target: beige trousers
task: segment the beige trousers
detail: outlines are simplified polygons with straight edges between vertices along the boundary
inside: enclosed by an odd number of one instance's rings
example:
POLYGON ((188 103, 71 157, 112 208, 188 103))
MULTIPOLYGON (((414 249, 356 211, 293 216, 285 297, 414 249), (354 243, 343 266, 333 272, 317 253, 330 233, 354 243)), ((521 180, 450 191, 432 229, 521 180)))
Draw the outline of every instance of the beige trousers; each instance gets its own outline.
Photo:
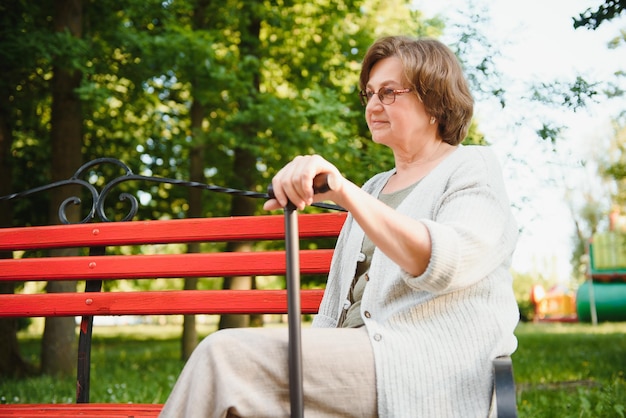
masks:
MULTIPOLYGON (((222 418, 228 416, 251 417, 290 417, 288 370, 288 329, 239 328, 219 331, 207 337, 195 350, 183 370, 161 413, 160 417, 208 417, 222 418)), ((356 329, 306 328, 302 330, 302 351, 305 418, 324 417, 377 417, 375 372, 373 355, 366 329, 362 327, 356 329)))

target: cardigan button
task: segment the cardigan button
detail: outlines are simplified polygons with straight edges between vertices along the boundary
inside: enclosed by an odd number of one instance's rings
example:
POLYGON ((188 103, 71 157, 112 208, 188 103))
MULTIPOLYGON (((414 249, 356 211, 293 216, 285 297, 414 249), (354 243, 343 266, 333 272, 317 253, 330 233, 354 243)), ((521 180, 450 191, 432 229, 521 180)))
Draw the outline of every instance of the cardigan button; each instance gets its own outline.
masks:
POLYGON ((365 311, 364 314, 365 317, 367 318, 371 318, 371 313, 369 311, 365 311))
POLYGON ((364 277, 365 280, 368 281, 369 281, 370 277, 369 279, 369 274, 366 273, 364 277))

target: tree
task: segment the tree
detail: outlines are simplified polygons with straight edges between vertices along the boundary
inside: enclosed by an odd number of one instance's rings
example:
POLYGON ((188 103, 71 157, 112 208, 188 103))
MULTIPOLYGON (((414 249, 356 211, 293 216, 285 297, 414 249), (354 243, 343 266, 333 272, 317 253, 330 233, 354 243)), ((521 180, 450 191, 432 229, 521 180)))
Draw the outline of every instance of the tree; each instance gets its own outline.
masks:
MULTIPOLYGON (((3 77, 4 81, 0 81, 0 178, 4 179, 0 184, 0 195, 7 195, 11 192, 12 176, 11 146, 13 142, 13 135, 11 111, 12 82, 21 75, 16 63, 16 56, 5 52, 0 59, 3 77)), ((28 368, 20 353, 16 334, 18 325, 17 320, 12 318, 2 318, 0 322, 0 338, 4 342, 0 347, 0 376, 17 376, 25 374, 28 368)), ((0 10, 1 33, 3 37, 9 33, 9 24, 16 16, 3 6, 0 10)), ((9 205, 0 205, 0 227, 6 227, 12 225, 13 211, 9 205)), ((10 294, 14 293, 15 282, 0 282, 0 294, 10 294)), ((13 256, 5 252, 0 252, 0 258, 8 258, 13 256)))
POLYGON ((607 0, 594 11, 590 8, 580 14, 578 18, 574 18, 574 28, 585 27, 594 30, 598 28, 603 22, 611 20, 619 16, 626 8, 626 0, 607 0))
MULTIPOLYGON (((250 0, 188 0, 182 1, 130 0, 121 4, 112 0, 77 3, 66 0, 60 3, 22 1, 14 19, 2 17, 9 36, 0 40, 0 54, 8 57, 16 75, 0 81, 8 107, 0 109, 0 120, 21 121, 11 127, 10 153, 13 165, 13 190, 23 190, 71 175, 79 165, 78 155, 87 160, 110 155, 124 160, 136 173, 219 184, 247 190, 264 191, 273 174, 296 154, 322 153, 358 184, 392 164, 392 154, 370 141, 357 94, 359 63, 366 49, 377 36, 398 33, 438 35, 442 27, 440 20, 424 21, 408 0, 346 0, 338 2, 296 0, 259 2, 250 0), (62 5, 84 6, 79 18, 62 5), (68 99, 67 115, 58 111, 61 100, 68 99), (55 31, 50 22, 58 22, 69 30, 55 31), (31 47, 30 61, 20 56, 31 47), (73 25, 82 18, 82 33, 73 25), (21 176, 28 169, 34 181, 21 176), (8 46, 15 47, 13 54, 6 54, 8 46), (67 14, 76 20, 60 20, 67 14), (54 10, 64 12, 52 18, 54 10)), ((116 191, 151 195, 139 206, 138 218, 208 216, 258 213, 262 202, 219 196, 205 197, 182 189, 154 184, 123 184, 116 191)), ((45 195, 15 203, 14 219, 16 223, 46 222, 47 214, 37 213, 38 208, 49 204, 45 195)), ((184 332, 183 357, 187 356, 196 338, 191 318, 184 332)), ((111 219, 119 220, 126 214, 124 202, 106 201, 111 219)), ((115 170, 104 167, 92 175, 100 185, 108 175, 117 175, 115 170)), ((473 125, 471 141, 483 141, 478 128, 473 125)), ((244 278, 245 287, 254 285, 251 279, 244 278)), ((134 286, 152 286, 148 280, 134 286)), ((484 65, 475 71, 488 74, 484 65)))
MULTIPOLYGON (((81 85, 82 73, 71 61, 76 58, 71 52, 81 48, 80 39, 82 37, 83 13, 81 0, 62 0, 55 3, 53 22, 54 30, 69 54, 59 53, 53 61, 51 124, 51 180, 57 181, 69 178, 82 163, 82 129, 83 119, 81 101, 75 91, 81 85)), ((41 348, 41 369, 44 374, 73 374, 76 360, 74 355, 76 338, 74 317, 51 317, 46 319, 41 348)), ((54 222, 63 201, 70 196, 76 196, 79 190, 75 187, 64 189, 56 189, 52 191, 49 209, 49 220, 54 222)), ((76 282, 52 281, 47 284, 48 293, 61 292, 75 292, 76 282)), ((76 222, 80 219, 80 213, 74 208, 70 208, 67 214, 69 220, 76 222)), ((50 255, 61 254, 77 254, 75 249, 52 250, 50 255)))
MULTIPOLYGON (((41 4, 23 1, 0 4, 0 68, 3 76, 0 80, 0 172, 3 180, 0 184, 0 194, 5 195, 18 189, 24 190, 47 182, 46 177, 39 169, 46 167, 45 161, 49 158, 49 145, 45 143, 50 113, 47 109, 47 78, 50 73, 47 46, 56 45, 55 38, 51 34, 49 20, 40 19, 44 13, 41 4), (30 176, 23 176, 26 171, 30 176), (16 182, 20 184, 16 189, 16 182)), ((3 319, 0 324, 0 352, 0 375, 12 375, 19 376, 33 372, 34 368, 23 360, 19 353, 16 336, 17 322, 12 319, 3 319)), ((32 208, 45 208, 48 204, 40 195, 28 201, 18 201, 13 204, 0 205, 0 226, 9 226, 25 212, 31 213, 27 223, 36 225, 46 222, 47 212, 33 213, 32 208)), ((11 294, 19 283, 0 283, 0 291, 11 294)), ((2 254, 8 258, 12 254, 2 254)))
MULTIPOLYGON (((608 212, 614 210, 609 206, 616 206, 622 208, 626 205, 626 125, 623 120, 625 110, 621 111, 622 122, 618 116, 614 122, 615 134, 607 149, 601 149, 595 157, 598 169, 598 174, 601 180, 612 185, 604 194, 612 204, 603 204, 589 191, 585 193, 585 202, 579 210, 571 209, 575 222, 574 250, 572 257, 572 263, 577 281, 581 282, 584 278, 585 261, 583 257, 587 252, 587 244, 592 237, 597 232, 603 218, 608 219, 608 212)), ((603 96, 608 99, 623 96, 624 89, 619 86, 620 79, 624 75, 617 72, 615 82, 607 82, 604 88, 600 82, 590 83, 579 77, 570 89, 572 95, 564 95, 564 101, 570 105, 583 106, 588 102, 583 97, 590 100, 596 96, 603 96)), ((604 22, 617 18, 626 8, 626 0, 607 0, 594 11, 590 8, 574 19, 573 28, 586 28, 590 30, 595 30, 604 22)), ((619 35, 608 47, 616 48, 620 43, 619 35)), ((626 35, 622 32, 621 40, 626 42, 626 35)))

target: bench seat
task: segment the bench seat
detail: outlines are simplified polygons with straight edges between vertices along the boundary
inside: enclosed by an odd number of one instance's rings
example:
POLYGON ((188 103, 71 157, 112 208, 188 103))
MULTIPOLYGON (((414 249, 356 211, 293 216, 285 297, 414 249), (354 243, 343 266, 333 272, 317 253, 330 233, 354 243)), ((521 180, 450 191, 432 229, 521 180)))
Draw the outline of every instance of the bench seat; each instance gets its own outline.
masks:
MULTIPOLYGON (((79 316, 83 318, 80 329, 77 394, 77 404, 14 404, 0 405, 0 416, 5 417, 156 417, 162 408, 161 404, 113 404, 89 403, 89 355, 93 316, 104 315, 272 314, 287 314, 287 292, 283 290, 170 290, 101 292, 102 282, 123 279, 149 280, 159 278, 258 276, 286 275, 286 257, 284 249, 274 245, 265 245, 262 251, 238 252, 218 252, 163 254, 161 245, 177 243, 219 243, 243 241, 283 241, 285 224, 283 215, 146 221, 112 222, 9 228, 0 228, 0 250, 13 254, 14 258, 0 259, 0 281, 13 282, 65 280, 86 281, 86 291, 75 293, 25 293, 0 295, 0 318, 79 316), (49 257, 45 250, 79 248, 86 255, 76 255, 76 251, 49 257), (107 255, 113 249, 127 246, 152 247, 144 254, 119 250, 107 255), (28 257, 23 257, 22 251, 28 251, 28 257)), ((299 235, 302 240, 336 239, 346 217, 345 212, 298 215, 299 235)), ((516 417, 515 392, 510 357, 493 364, 496 369, 496 396, 499 417, 516 417)), ((319 248, 313 244, 300 251, 300 271, 302 275, 325 275, 329 272, 333 248, 319 248)), ((305 314, 316 314, 324 291, 320 289, 301 290, 301 311, 305 314)))
POLYGON ((97 417, 120 418, 139 418, 158 417, 163 405, 161 404, 110 404, 92 403, 90 404, 70 404, 26 405, 15 404, 9 405, 0 405, 0 415, 3 417, 27 418, 44 417, 79 417, 86 418, 97 417))

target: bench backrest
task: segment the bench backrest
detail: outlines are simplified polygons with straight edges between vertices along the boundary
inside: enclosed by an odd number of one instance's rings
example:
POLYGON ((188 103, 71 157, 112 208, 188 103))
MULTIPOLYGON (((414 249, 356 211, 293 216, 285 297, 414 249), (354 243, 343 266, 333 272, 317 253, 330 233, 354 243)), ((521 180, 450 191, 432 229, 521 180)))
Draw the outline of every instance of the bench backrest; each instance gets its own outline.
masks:
MULTIPOLYGON (((215 252, 188 254, 104 255, 68 256, 0 259, 0 281, 103 280, 200 277, 258 276, 284 275, 286 267, 285 250, 247 252, 215 252)), ((97 250, 113 246, 206 242, 284 240, 284 218, 281 214, 265 216, 98 223, 0 229, 0 251, 15 251, 84 247, 97 250)), ((281 313, 287 312, 286 292, 282 290, 219 290, 177 291, 162 291, 0 295, 0 317, 14 317, 102 315, 281 313)), ((345 212, 344 213, 300 214, 298 220, 300 239, 311 238, 337 237, 346 216, 345 212)), ((328 274, 333 249, 305 249, 300 252, 301 274, 328 274)), ((303 313, 317 313, 323 290, 304 290, 301 301, 303 313)))

